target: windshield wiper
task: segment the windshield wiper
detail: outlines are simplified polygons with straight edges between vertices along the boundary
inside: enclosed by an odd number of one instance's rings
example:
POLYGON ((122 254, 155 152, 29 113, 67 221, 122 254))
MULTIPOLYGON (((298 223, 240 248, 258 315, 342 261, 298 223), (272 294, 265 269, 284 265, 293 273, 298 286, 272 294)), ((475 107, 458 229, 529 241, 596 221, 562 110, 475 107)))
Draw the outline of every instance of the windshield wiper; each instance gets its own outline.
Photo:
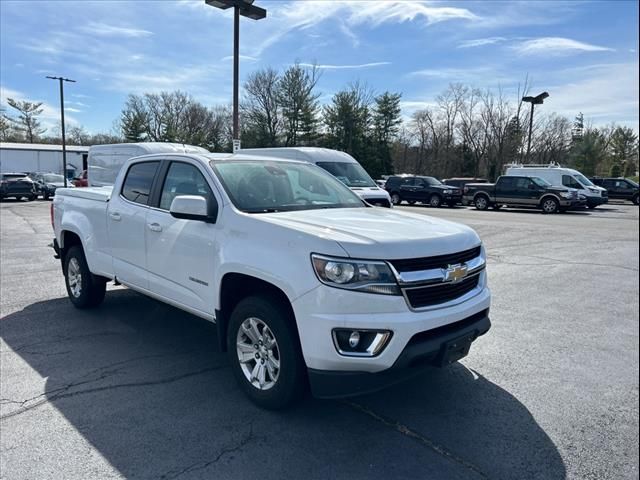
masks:
POLYGON ((281 211, 280 209, 272 208, 254 208, 252 209, 243 209, 244 212, 253 214, 256 213, 276 213, 281 211))

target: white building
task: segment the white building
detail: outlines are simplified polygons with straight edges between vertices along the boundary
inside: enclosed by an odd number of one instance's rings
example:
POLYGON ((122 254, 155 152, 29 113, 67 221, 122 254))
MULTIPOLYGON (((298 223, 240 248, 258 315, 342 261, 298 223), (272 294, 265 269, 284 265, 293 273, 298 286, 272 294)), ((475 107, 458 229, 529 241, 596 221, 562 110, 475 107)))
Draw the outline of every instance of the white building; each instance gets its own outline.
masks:
MULTIPOLYGON (((11 172, 49 172, 63 174, 62 145, 18 143, 8 143, 0 142, 0 173, 11 172)), ((87 159, 89 147, 85 146, 66 146, 67 170, 71 177, 80 175, 83 170, 87 168, 87 159)))

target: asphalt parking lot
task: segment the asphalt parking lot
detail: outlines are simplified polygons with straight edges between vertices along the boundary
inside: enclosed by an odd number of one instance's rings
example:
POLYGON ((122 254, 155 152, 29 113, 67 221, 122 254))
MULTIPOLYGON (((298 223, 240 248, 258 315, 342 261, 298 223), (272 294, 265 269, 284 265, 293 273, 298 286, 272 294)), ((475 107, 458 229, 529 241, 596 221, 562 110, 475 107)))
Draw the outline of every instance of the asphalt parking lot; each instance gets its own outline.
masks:
POLYGON ((103 306, 94 311, 78 311, 68 302, 58 261, 52 258, 49 202, 0 202, 1 257, 0 384, 0 479, 211 478, 270 478, 563 479, 638 479, 638 357, 639 237, 638 206, 614 202, 593 211, 554 215, 508 210, 481 212, 466 208, 399 207, 465 223, 478 230, 488 250, 493 329, 475 343, 469 356, 451 367, 431 371, 415 380, 372 395, 341 401, 308 400, 291 411, 273 413, 252 406, 236 385, 224 355, 216 350, 215 328, 209 323, 122 288, 111 287, 103 306))

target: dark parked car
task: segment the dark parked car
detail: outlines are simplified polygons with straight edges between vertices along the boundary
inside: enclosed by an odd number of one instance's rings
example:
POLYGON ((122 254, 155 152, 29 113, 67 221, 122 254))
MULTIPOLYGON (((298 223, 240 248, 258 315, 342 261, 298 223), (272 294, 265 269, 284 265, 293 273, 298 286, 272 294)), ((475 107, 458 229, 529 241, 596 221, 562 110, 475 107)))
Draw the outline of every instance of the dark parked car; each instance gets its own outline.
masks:
POLYGON ((624 178, 589 178, 596 185, 607 189, 609 198, 628 200, 637 205, 639 204, 639 185, 631 180, 624 178))
POLYGON ((26 198, 31 201, 36 199, 38 195, 36 184, 26 173, 5 173, 1 175, 0 186, 0 200, 3 199, 13 197, 19 200, 22 198, 26 198))
POLYGON ((517 176, 500 176, 495 184, 490 183, 478 184, 466 184, 463 203, 472 204, 479 210, 485 210, 491 207, 498 209, 503 206, 530 207, 541 209, 543 213, 555 213, 565 211, 572 207, 580 205, 580 200, 576 189, 559 186, 553 186, 539 177, 517 176))
MULTIPOLYGON (((36 172, 28 174, 35 183, 39 194, 46 200, 54 196, 57 188, 64 188, 64 178, 62 175, 53 173, 44 173, 36 172)), ((71 186, 70 181, 67 186, 71 186)))
POLYGON ((457 187, 463 189, 466 184, 471 183, 488 183, 488 180, 484 178, 462 177, 454 177, 456 178, 444 179, 442 182, 447 185, 457 187))
POLYGON ((406 200, 411 206, 417 202, 425 203, 433 207, 439 207, 444 204, 453 206, 461 202, 462 196, 462 189, 446 185, 433 177, 425 176, 401 175, 403 176, 390 176, 385 185, 385 189, 389 192, 392 202, 397 205, 406 200))

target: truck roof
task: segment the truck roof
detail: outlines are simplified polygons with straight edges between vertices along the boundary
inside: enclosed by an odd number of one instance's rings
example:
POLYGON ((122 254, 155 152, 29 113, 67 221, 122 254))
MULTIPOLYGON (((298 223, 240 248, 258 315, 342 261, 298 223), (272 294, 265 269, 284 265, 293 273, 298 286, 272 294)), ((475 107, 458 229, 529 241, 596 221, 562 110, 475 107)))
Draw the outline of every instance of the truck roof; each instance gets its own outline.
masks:
POLYGON ((359 163, 355 159, 345 152, 321 147, 275 147, 271 148, 242 149, 236 153, 239 154, 245 152, 250 155, 269 156, 280 158, 286 158, 305 161, 313 163, 326 162, 359 163))

